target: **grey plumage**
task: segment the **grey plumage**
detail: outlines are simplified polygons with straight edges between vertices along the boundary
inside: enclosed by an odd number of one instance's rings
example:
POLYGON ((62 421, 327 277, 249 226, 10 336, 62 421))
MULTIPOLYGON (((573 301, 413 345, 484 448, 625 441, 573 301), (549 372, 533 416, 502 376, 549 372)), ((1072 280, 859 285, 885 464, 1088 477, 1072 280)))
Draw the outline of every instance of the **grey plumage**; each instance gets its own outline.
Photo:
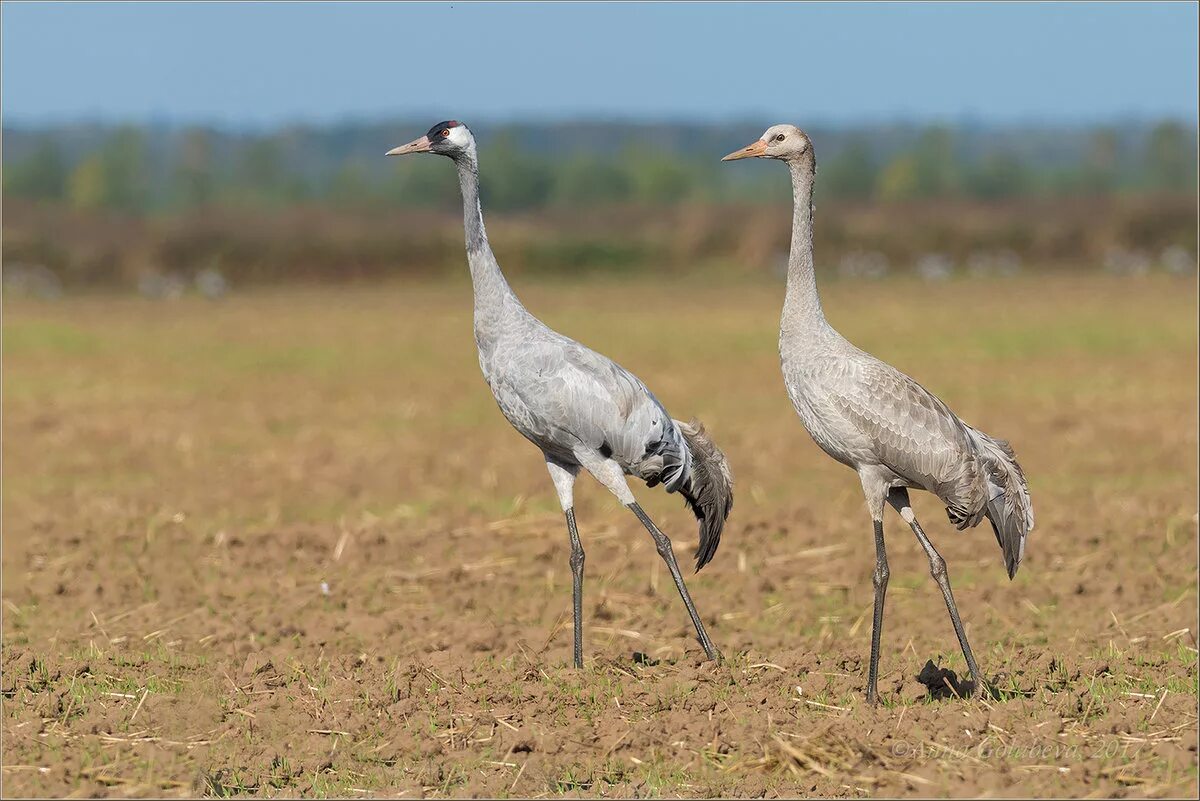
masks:
MULTIPOLYGON (((549 328, 525 309, 506 281, 488 243, 479 200, 478 163, 474 138, 464 124, 451 121, 434 126, 427 135, 391 153, 432 152, 449 156, 456 164, 463 197, 467 253, 474 291, 474 332, 481 370, 501 410, 513 427, 542 451, 572 532, 573 569, 581 586, 583 553, 574 533, 573 482, 581 469, 587 470, 636 513, 650 531, 669 566, 708 656, 717 655, 699 621, 675 565, 669 542, 638 507, 624 478, 628 474, 682 495, 699 520, 698 570, 713 557, 732 504, 732 482, 725 458, 699 426, 674 421, 660 402, 636 376, 607 358, 549 328)), ((578 596, 576 600, 576 663, 580 664, 578 596)))
POLYGON ((911 378, 850 344, 826 324, 826 336, 813 337, 807 345, 790 338, 782 345, 784 374, 792 400, 810 434, 831 456, 859 472, 870 504, 881 509, 888 490, 899 486, 930 491, 946 504, 948 517, 960 530, 977 525, 986 516, 995 528, 1010 578, 1015 575, 1034 516, 1023 473, 1009 444, 992 438, 961 421, 942 401, 911 378))
POLYGON ((794 199, 792 240, 780 337, 781 364, 787 392, 806 429, 826 454, 857 471, 876 527, 877 565, 875 574, 876 608, 868 698, 875 701, 878 646, 888 571, 882 536, 882 511, 887 502, 899 510, 929 555, 932 571, 943 592, 973 677, 980 679, 953 601, 943 562, 921 530, 908 503, 908 488, 928 490, 944 502, 951 521, 960 529, 976 525, 986 516, 992 523, 1011 579, 1019 566, 1034 518, 1026 480, 1010 446, 965 424, 943 402, 911 378, 851 344, 826 321, 816 287, 812 247, 813 189, 817 167, 811 142, 804 132, 788 124, 770 127, 759 141, 726 157, 726 161, 756 156, 786 161, 792 177, 794 199))
POLYGON ((697 553, 697 572, 713 558, 719 544, 724 521, 732 509, 733 499, 732 486, 733 482, 727 461, 708 435, 700 422, 695 420, 690 424, 674 421, 686 442, 692 458, 692 468, 679 490, 700 523, 699 547, 697 553))
MULTIPOLYGON (((991 523, 998 542, 1003 552, 1009 578, 1014 577, 1024 553, 1028 533, 1033 529, 1035 520, 1026 480, 1013 450, 1007 441, 993 438, 968 426, 967 427, 983 466, 988 495, 985 513, 991 523)), ((971 524, 969 520, 956 520, 953 511, 948 509, 951 519, 960 530, 971 524)))

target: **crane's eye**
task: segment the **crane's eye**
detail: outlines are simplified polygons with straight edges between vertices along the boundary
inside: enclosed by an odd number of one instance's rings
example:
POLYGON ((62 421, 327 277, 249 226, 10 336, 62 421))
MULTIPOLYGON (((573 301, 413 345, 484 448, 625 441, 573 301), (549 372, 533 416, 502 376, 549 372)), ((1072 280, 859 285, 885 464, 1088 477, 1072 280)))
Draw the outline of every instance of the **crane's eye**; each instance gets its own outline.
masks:
POLYGON ((450 131, 447 127, 447 129, 443 129, 439 134, 443 137, 448 137, 450 133, 450 131))
POLYGON ((785 135, 781 133, 776 136, 775 139, 777 142, 781 142, 785 139, 785 135))

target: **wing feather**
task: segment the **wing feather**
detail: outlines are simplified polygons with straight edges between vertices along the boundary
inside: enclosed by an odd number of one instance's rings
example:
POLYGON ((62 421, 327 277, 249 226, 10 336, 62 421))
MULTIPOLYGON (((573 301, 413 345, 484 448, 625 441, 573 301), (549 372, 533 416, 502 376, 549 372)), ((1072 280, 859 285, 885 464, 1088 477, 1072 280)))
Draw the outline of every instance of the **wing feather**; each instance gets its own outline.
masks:
POLYGON ((942 401, 908 376, 873 358, 854 361, 847 366, 850 372, 841 383, 841 391, 832 396, 834 407, 871 443, 878 461, 906 480, 937 495, 950 506, 973 510, 980 508, 985 500, 979 491, 978 466, 964 425, 942 401))
POLYGON ((532 338, 496 354, 503 363, 494 363, 488 379, 504 414, 524 435, 543 448, 570 453, 580 445, 610 456, 630 472, 658 475, 667 463, 677 465, 688 462, 686 447, 664 407, 637 377, 611 360, 566 337, 549 332, 554 336, 532 338))

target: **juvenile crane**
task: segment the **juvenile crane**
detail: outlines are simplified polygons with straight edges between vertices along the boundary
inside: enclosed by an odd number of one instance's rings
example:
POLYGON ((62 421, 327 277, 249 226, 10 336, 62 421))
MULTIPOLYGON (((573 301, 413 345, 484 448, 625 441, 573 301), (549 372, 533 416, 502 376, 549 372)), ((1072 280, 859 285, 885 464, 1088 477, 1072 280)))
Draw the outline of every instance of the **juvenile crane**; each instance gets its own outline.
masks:
POLYGON ((474 331, 481 370, 500 408, 513 427, 541 450, 565 516, 571 548, 570 563, 573 579, 574 665, 582 668, 582 588, 585 557, 573 513, 573 487, 580 470, 586 470, 619 499, 647 529, 670 572, 708 659, 720 658, 689 595, 669 540, 637 503, 624 477, 628 474, 681 495, 699 520, 699 546, 696 556, 697 571, 713 558, 733 502, 731 474, 726 459, 698 423, 688 424, 672 419, 663 406, 638 378, 609 359, 550 329, 523 307, 505 279, 489 245, 481 212, 476 141, 467 126, 455 120, 435 124, 425 135, 386 154, 431 153, 446 156, 456 164, 463 201, 467 256, 474 290, 474 331))
POLYGON ((1017 571, 1034 517, 1025 477, 1008 442, 991 437, 964 423, 940 400, 909 377, 852 345, 827 323, 816 288, 813 260, 813 193, 816 165, 812 142, 803 131, 789 124, 770 127, 759 140, 723 159, 765 158, 783 160, 790 170, 794 196, 793 228, 779 344, 785 385, 791 401, 807 430, 822 450, 858 473, 872 518, 876 555, 872 641, 867 690, 868 703, 876 704, 879 653, 885 595, 889 576, 882 521, 885 502, 892 505, 909 525, 928 556, 932 576, 940 588, 972 678, 976 685, 982 680, 954 601, 945 563, 915 518, 908 496, 908 488, 928 490, 946 504, 949 519, 960 530, 977 525, 985 516, 991 522, 1011 580, 1017 571))

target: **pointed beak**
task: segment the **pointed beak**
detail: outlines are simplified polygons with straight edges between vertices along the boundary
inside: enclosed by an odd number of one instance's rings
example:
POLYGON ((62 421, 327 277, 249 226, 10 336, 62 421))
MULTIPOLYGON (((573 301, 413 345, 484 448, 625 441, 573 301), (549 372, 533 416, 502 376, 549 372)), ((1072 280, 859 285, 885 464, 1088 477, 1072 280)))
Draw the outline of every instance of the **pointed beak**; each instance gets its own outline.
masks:
POLYGON ((730 161, 748 158, 760 157, 764 155, 767 145, 766 141, 759 140, 743 148, 735 151, 722 158, 722 161, 730 161))
POLYGON ((389 156, 404 155, 414 153, 429 152, 432 144, 427 136, 422 136, 417 139, 407 144, 389 150, 385 155, 389 156))

